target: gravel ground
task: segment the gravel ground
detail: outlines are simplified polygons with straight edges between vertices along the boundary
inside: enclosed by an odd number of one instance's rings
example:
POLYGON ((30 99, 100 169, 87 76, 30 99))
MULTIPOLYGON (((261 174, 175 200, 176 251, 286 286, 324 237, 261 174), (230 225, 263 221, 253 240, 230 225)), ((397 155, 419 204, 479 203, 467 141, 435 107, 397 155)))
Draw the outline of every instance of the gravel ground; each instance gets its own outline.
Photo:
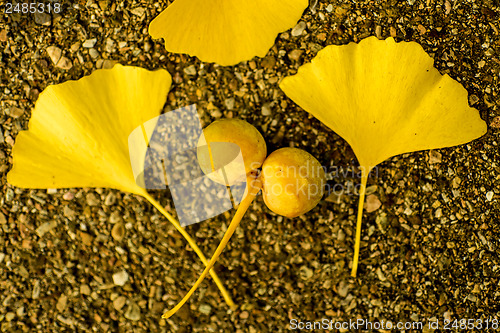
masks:
MULTIPOLYGON (((74 1, 74 5, 64 4, 61 13, 49 17, 4 13, 0 21, 0 109, 0 332, 146 332, 284 332, 290 330, 290 319, 347 321, 361 318, 372 321, 404 322, 452 319, 500 319, 500 239, 499 76, 500 62, 500 6, 497 0, 319 1, 314 12, 307 10, 295 31, 282 32, 267 56, 227 68, 201 62, 195 58, 167 53, 159 41, 153 41, 147 34, 147 24, 167 5, 166 1, 74 1), (176 304, 192 285, 203 267, 182 237, 150 204, 140 197, 108 189, 22 190, 6 184, 6 174, 11 168, 11 148, 19 131, 27 128, 30 113, 39 93, 48 85, 86 76, 97 68, 109 68, 116 62, 150 69, 167 68, 174 82, 165 107, 170 110, 196 102, 205 124, 221 117, 239 117, 255 125, 267 139, 269 151, 286 146, 305 148, 324 164, 340 170, 331 181, 345 189, 343 193, 329 197, 308 214, 291 220, 274 215, 259 198, 245 218, 215 268, 238 304, 238 309, 230 312, 212 281, 207 280, 178 314, 167 320, 160 319, 162 312, 176 304), (353 152, 343 140, 286 98, 277 83, 312 58, 323 46, 357 41, 371 35, 419 42, 434 59, 436 68, 462 83, 469 92, 469 100, 489 126, 487 135, 464 146, 400 155, 381 164, 369 181, 371 212, 365 212, 359 278, 349 277, 353 254, 356 202, 352 187, 359 182, 353 152)), ((232 216, 229 212, 206 222, 186 227, 206 254, 213 252, 232 216)), ((173 204, 166 192, 155 192, 155 197, 173 213, 173 204)))

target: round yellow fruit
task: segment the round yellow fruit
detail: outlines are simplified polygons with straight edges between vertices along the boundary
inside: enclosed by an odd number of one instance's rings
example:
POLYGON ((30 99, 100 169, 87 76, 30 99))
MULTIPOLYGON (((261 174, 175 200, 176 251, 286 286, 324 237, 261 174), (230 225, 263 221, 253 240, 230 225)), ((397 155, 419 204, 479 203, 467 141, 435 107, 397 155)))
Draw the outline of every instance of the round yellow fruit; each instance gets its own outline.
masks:
POLYGON ((229 185, 246 180, 246 176, 251 172, 261 167, 267 153, 267 149, 265 141, 263 137, 255 127, 247 122, 239 119, 231 119, 227 118, 218 120, 212 123, 203 130, 203 135, 199 138, 197 153, 198 161, 202 170, 206 174, 213 180, 219 183, 229 185))
POLYGON ((263 164, 261 176, 263 197, 265 203, 269 209, 278 214, 290 218, 298 216, 307 212, 316 206, 321 199, 324 193, 324 187, 326 183, 325 173, 320 163, 310 154, 303 150, 295 148, 283 148, 275 151, 266 158, 263 164))

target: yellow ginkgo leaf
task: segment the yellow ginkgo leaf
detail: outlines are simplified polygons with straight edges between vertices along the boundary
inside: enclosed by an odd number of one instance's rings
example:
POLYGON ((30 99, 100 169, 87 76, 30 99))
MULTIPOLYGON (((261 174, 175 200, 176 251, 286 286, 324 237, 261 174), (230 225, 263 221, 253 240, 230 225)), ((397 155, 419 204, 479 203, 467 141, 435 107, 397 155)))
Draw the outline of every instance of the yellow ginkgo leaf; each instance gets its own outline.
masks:
POLYGON ((234 65, 242 61, 248 60, 256 56, 263 57, 273 45, 276 37, 279 33, 291 28, 297 23, 308 4, 308 0, 251 0, 176 0, 151 22, 148 33, 154 38, 164 38, 167 51, 177 53, 184 53, 197 57, 204 62, 214 62, 224 66, 234 65))
POLYGON ((462 86, 447 75, 442 75, 433 66, 433 59, 416 42, 403 42, 397 43, 391 38, 379 40, 375 37, 370 37, 363 40, 358 44, 352 43, 342 46, 329 46, 319 52, 312 62, 301 67, 296 75, 284 79, 280 86, 287 96, 346 140, 352 148, 360 164, 362 174, 358 212, 355 255, 351 275, 356 275, 360 239, 362 211, 367 178, 370 170, 375 166, 388 158, 399 154, 421 150, 448 147, 463 144, 479 137, 486 133, 486 124, 481 119, 477 110, 468 106, 467 92, 462 86))
MULTIPOLYGON (((191 237, 169 213, 141 187, 137 184, 133 172, 129 152, 129 133, 149 120, 159 116, 163 108, 171 83, 171 75, 165 70, 149 71, 141 68, 116 65, 112 69, 98 70, 84 78, 47 87, 39 96, 29 122, 29 129, 18 134, 13 150, 13 167, 7 176, 8 182, 14 186, 26 188, 107 187, 129 192, 143 196, 149 201, 178 229, 206 266, 208 261, 191 237)), ((228 304, 234 306, 233 302, 215 273, 211 271, 212 275, 228 304)))
POLYGON ((13 167, 8 176, 8 181, 15 186, 29 188, 105 187, 117 189, 142 195, 145 191, 136 184, 131 167, 128 144, 128 136, 132 130, 146 121, 159 115, 165 103, 172 79, 166 70, 152 72, 141 68, 116 65, 113 69, 96 71, 91 75, 76 81, 71 81, 47 87, 40 95, 37 101, 29 123, 29 130, 20 132, 13 150, 13 167))

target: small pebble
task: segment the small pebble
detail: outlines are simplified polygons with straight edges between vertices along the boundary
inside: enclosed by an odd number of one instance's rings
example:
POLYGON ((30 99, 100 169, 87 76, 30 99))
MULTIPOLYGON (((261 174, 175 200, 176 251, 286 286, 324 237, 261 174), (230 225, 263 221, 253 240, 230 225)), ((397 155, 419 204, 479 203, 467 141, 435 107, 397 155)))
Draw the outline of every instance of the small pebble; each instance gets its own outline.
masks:
POLYGON ((82 46, 85 48, 93 48, 95 45, 97 41, 97 39, 95 38, 91 39, 89 39, 84 42, 82 46))
POLYGON ((74 193, 69 191, 65 193, 64 192, 63 198, 64 200, 71 201, 74 197, 74 193))
POLYGON ((341 242, 345 240, 346 235, 344 231, 341 229, 339 229, 337 235, 337 240, 341 242))
POLYGON ((122 296, 118 296, 113 302, 113 307, 117 310, 121 310, 126 303, 126 298, 122 296))
POLYGON ((323 42, 326 41, 327 37, 327 34, 325 33, 320 33, 316 35, 316 37, 318 40, 323 42))
POLYGON ((5 200, 8 202, 12 201, 12 200, 14 197, 14 192, 11 188, 7 188, 5 196, 5 200))
POLYGON ((195 65, 190 65, 192 66, 189 66, 185 68, 184 69, 184 73, 186 73, 188 75, 196 75, 197 73, 195 65))
POLYGON ((469 103, 471 106, 475 104, 479 101, 479 98, 475 95, 473 94, 469 96, 469 103))
POLYGON ((233 110, 235 105, 235 99, 233 98, 229 98, 224 101, 224 103, 225 105, 228 110, 233 110))
POLYGON ((65 294, 61 294, 61 295, 58 300, 56 305, 56 309, 60 312, 63 312, 65 310, 67 303, 68 298, 67 297, 65 294))
POLYGON ((81 43, 80 42, 76 42, 72 44, 70 48, 71 53, 72 52, 74 52, 78 51, 81 46, 81 43))
POLYGON ((89 48, 89 53, 92 58, 95 59, 99 57, 99 53, 95 48, 91 48, 90 50, 89 48))
POLYGON ((11 138, 13 137, 9 135, 9 137, 8 135, 5 139, 5 141, 9 146, 13 147, 15 142, 13 138, 11 138))
POLYGON ((419 24, 418 26, 417 24, 417 30, 418 30, 420 35, 424 35, 427 31, 425 27, 423 25, 419 24))
POLYGON ((300 21, 292 30, 291 32, 292 36, 296 37, 302 35, 306 28, 306 24, 304 21, 300 21))
POLYGON ((431 150, 429 153, 429 163, 432 164, 441 163, 442 159, 442 154, 435 150, 431 150))
POLYGON ((116 197, 115 193, 111 192, 109 192, 105 199, 105 205, 110 206, 116 203, 116 197))
POLYGON ((131 13, 139 17, 142 17, 144 14, 146 10, 145 8, 141 7, 137 7, 133 9, 132 8, 131 13))
POLYGON ((94 239, 95 238, 91 235, 87 233, 80 231, 79 234, 81 238, 82 243, 87 246, 91 246, 94 239))
POLYGON ((115 48, 115 44, 116 44, 114 40, 110 38, 107 38, 105 43, 105 47, 104 48, 106 52, 110 53, 114 52, 115 48))
POLYGON ((220 119, 218 118, 222 117, 222 113, 219 109, 215 109, 210 112, 211 116, 215 118, 216 119, 220 119))
POLYGON ((100 204, 100 200, 96 194, 91 192, 86 195, 86 201, 89 206, 97 206, 100 204))
POLYGON ((40 284, 40 280, 36 279, 34 282, 32 293, 32 299, 38 299, 40 295, 41 289, 40 284))
POLYGON ((118 211, 113 211, 110 216, 109 218, 109 222, 113 224, 123 221, 123 219, 121 213, 118 211))
POLYGON ((129 278, 129 276, 127 272, 123 270, 114 274, 112 276, 114 284, 118 286, 124 286, 128 280, 129 278))
POLYGON ((51 221, 49 222, 45 222, 38 227, 35 231, 36 233, 39 237, 43 237, 45 234, 53 229, 57 226, 57 222, 55 221, 51 221))
POLYGON ((268 103, 267 103, 262 106, 262 110, 261 111, 262 115, 267 116, 271 115, 272 113, 270 106, 268 103))
POLYGON ((201 304, 199 307, 199 311, 204 314, 207 315, 209 315, 211 311, 212 307, 210 305, 206 304, 201 304))
POLYGON ((73 210, 69 207, 65 205, 63 208, 63 215, 67 217, 68 219, 73 220, 75 218, 76 214, 74 210, 73 210))
POLYGON ((500 116, 498 116, 494 118, 490 124, 491 127, 494 128, 500 128, 500 116))
POLYGON ((489 57, 493 56, 495 54, 495 50, 493 48, 489 48, 485 51, 485 55, 489 57))
POLYGON ((391 36, 392 37, 396 37, 397 35, 397 30, 393 27, 392 26, 389 28, 389 32, 391 36))
POLYGON ((344 282, 346 281, 341 281, 339 284, 337 289, 338 295, 344 298, 346 297, 348 293, 349 287, 348 283, 344 282))
POLYGON ((386 279, 385 275, 383 273, 380 267, 378 268, 377 268, 376 272, 377 276, 380 281, 385 281, 386 279))
POLYGON ((60 59, 62 55, 62 50, 59 48, 55 46, 50 46, 46 48, 46 51, 53 64, 56 65, 57 63, 60 59))
POLYGON ((131 302, 133 303, 130 303, 124 315, 125 318, 133 321, 137 321, 140 320, 141 316, 141 312, 139 306, 135 303, 131 302))
POLYGON ((490 191, 486 193, 486 197, 487 201, 492 201, 494 194, 494 192, 492 191, 490 191))
POLYGON ((11 117, 16 119, 20 117, 24 114, 24 109, 16 107, 11 107, 9 110, 9 114, 11 117))
POLYGON ((366 197, 366 202, 365 207, 366 205, 366 211, 369 213, 373 212, 380 208, 382 204, 378 197, 374 194, 371 194, 366 197))
POLYGON ((109 60, 107 59, 103 61, 103 63, 102 68, 105 69, 110 69, 118 62, 114 60, 109 60))
POLYGON ((11 321, 16 317, 14 316, 16 316, 14 312, 10 312, 6 313, 5 317, 6 321, 10 322, 11 321))
POLYGON ((267 69, 273 69, 276 64, 276 59, 272 56, 266 56, 263 60, 262 59, 261 66, 267 69))
POLYGON ((452 9, 452 6, 449 0, 445 0, 445 15, 451 14, 450 13, 452 9))
POLYGON ((90 295, 91 291, 89 286, 86 284, 82 284, 80 287, 80 294, 85 295, 90 295))
POLYGON ((123 224, 121 223, 116 223, 113 227, 111 231, 111 234, 114 240, 115 239, 116 241, 120 241, 124 238, 125 232, 125 228, 123 224))
POLYGON ((58 62, 56 66, 57 67, 62 69, 67 70, 71 69, 73 66, 72 62, 68 58, 63 56, 58 62))
POLYGON ((314 14, 316 14, 316 7, 318 3, 319 0, 310 0, 309 3, 309 10, 314 14))
POLYGON ((308 280, 312 277, 314 273, 313 270, 306 266, 302 266, 300 269, 299 274, 300 272, 300 277, 304 280, 308 280))
POLYGON ((299 49, 295 49, 288 53, 288 58, 291 60, 297 61, 299 60, 301 56, 304 51, 299 49))

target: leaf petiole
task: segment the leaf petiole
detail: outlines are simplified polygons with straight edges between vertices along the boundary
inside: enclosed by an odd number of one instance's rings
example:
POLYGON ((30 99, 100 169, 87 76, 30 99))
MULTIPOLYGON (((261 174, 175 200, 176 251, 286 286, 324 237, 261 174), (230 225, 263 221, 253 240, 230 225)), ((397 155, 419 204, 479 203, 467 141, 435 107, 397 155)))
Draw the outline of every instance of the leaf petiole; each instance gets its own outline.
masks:
POLYGON ((172 309, 161 317, 166 319, 170 317, 178 311, 183 306, 196 290, 212 268, 227 244, 249 207, 263 186, 259 178, 248 181, 249 186, 247 194, 238 207, 236 212, 228 228, 214 254, 206 266, 206 267, 198 279, 189 291, 179 303, 172 309))
MULTIPOLYGON (((195 252, 201 260, 206 267, 209 263, 207 259, 201 250, 197 245, 195 241, 179 223, 176 219, 163 208, 160 203, 155 200, 152 196, 146 192, 141 194, 157 209, 167 218, 182 235, 187 241, 191 247, 195 252)), ((224 286, 222 282, 214 270, 210 270, 210 274, 214 280, 222 295, 225 301, 230 308, 234 309, 236 306, 229 293, 224 286)))
POLYGON ((366 168, 362 168, 361 181, 359 193, 359 198, 357 218, 356 228, 355 245, 353 261, 351 273, 351 277, 356 277, 359 259, 360 244, 361 238, 361 230, 362 224, 363 208, 366 191, 366 187, 368 176, 370 170, 366 168))

